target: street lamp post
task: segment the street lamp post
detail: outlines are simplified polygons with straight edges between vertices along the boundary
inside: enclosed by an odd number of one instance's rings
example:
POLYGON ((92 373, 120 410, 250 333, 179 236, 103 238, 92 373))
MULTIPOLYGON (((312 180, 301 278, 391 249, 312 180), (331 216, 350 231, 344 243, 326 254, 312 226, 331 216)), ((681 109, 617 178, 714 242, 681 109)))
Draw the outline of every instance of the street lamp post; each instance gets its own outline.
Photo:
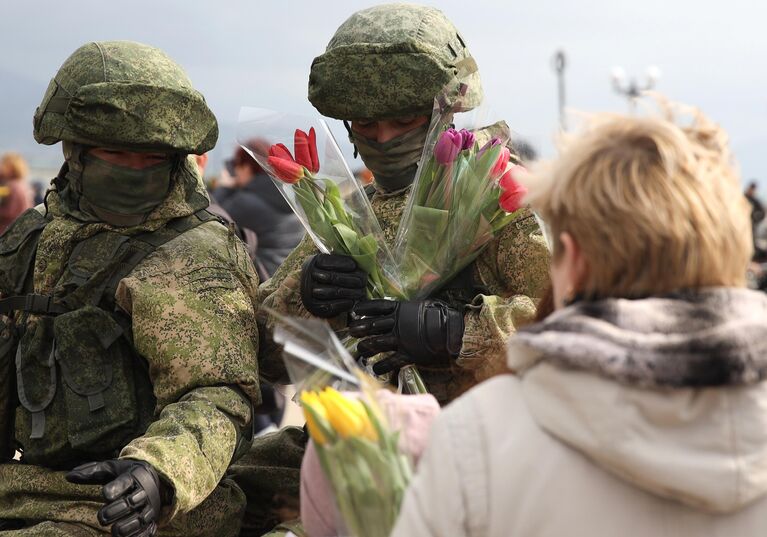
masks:
POLYGON ((565 105, 565 81, 566 57, 564 51, 560 49, 555 54, 553 58, 553 66, 558 78, 558 98, 559 120, 562 131, 566 130, 565 105))
POLYGON ((641 82, 633 77, 629 78, 623 68, 619 67, 612 68, 612 83, 615 91, 628 99, 631 112, 635 112, 636 106, 636 99, 641 96, 642 92, 650 90, 654 87, 660 77, 661 73, 659 68, 655 66, 649 66, 646 71, 645 77, 641 82))

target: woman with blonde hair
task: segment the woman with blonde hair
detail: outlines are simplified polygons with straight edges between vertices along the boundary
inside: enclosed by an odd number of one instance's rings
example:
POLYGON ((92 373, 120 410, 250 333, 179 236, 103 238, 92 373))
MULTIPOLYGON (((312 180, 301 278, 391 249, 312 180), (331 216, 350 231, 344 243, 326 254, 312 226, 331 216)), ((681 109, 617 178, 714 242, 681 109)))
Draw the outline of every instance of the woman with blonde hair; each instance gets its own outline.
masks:
POLYGON ((669 113, 653 117, 595 116, 583 131, 566 142, 558 159, 535 169, 528 179, 529 201, 549 225, 554 244, 551 271, 556 311, 542 321, 520 330, 509 342, 508 365, 516 374, 501 375, 475 388, 446 409, 435 423, 417 475, 405 499, 393 536, 660 536, 763 536, 767 534, 767 296, 743 288, 752 246, 749 214, 722 130, 696 111, 685 125, 669 113))
POLYGON ((13 152, 3 154, 0 158, 0 234, 22 213, 32 207, 32 195, 27 183, 28 171, 27 164, 21 155, 13 152))

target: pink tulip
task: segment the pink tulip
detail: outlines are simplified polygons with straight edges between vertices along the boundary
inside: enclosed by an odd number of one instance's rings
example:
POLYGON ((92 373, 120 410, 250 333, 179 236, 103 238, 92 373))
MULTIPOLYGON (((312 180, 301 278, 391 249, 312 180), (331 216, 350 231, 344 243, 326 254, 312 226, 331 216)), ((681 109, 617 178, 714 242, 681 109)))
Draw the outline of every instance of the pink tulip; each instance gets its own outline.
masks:
POLYGON ((490 174, 491 178, 497 178, 504 174, 508 165, 510 157, 510 152, 508 148, 504 146, 501 150, 497 160, 491 169, 490 174))
POLYGON ((461 134, 454 129, 450 128, 443 132, 440 136, 434 148, 434 156, 437 162, 442 165, 449 165, 455 160, 463 145, 463 138, 461 134))
POLYGON ((482 146, 479 150, 477 154, 477 158, 478 158, 488 149, 497 145, 501 145, 501 141, 498 137, 493 137, 493 138, 482 146))
POLYGON ((462 145, 461 149, 466 150, 470 149, 474 146, 475 140, 475 134, 465 129, 460 129, 459 133, 462 137, 462 145))

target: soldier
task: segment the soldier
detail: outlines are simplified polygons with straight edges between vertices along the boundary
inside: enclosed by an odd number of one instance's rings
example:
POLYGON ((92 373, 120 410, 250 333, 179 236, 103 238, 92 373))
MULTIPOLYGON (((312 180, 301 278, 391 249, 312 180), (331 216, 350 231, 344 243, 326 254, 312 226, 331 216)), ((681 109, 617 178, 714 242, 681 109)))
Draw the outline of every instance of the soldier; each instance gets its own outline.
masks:
MULTIPOLYGON (((505 342, 518 324, 534 317, 536 300, 548 280, 548 251, 533 214, 526 211, 506 228, 463 273, 424 302, 365 301, 366 276, 349 256, 318 254, 308 237, 296 248, 273 277, 258 290, 265 306, 297 316, 316 316, 330 319, 334 327, 348 326, 352 334, 361 338, 357 348, 364 357, 395 350, 395 355, 376 364, 374 369, 381 374, 409 362, 418 364, 428 389, 444 404, 469 387, 505 368, 505 342)), ((459 92, 459 73, 468 73, 468 91, 463 103, 470 108, 481 103, 482 91, 476 65, 457 29, 441 12, 433 8, 407 4, 389 4, 358 11, 339 27, 324 53, 313 61, 309 81, 309 100, 324 115, 343 120, 365 166, 373 172, 376 184, 370 201, 388 242, 394 239, 424 145, 434 98, 448 84, 459 92)), ((261 372, 275 380, 284 375, 279 356, 266 336, 262 339, 261 372)), ((268 323, 263 334, 267 336, 272 328, 268 323)))
MULTIPOLYGON (((395 355, 376 364, 377 371, 383 373, 407 363, 417 363, 430 392, 444 405, 466 389, 505 368, 505 343, 518 324, 534 318, 535 302, 548 282, 548 249, 533 215, 526 211, 503 231, 464 272, 429 299, 421 302, 365 301, 366 276, 348 256, 319 254, 309 238, 305 238, 270 279, 260 286, 259 296, 265 306, 294 316, 327 318, 338 330, 348 326, 361 339, 358 348, 365 357, 393 350, 395 355), (407 338, 400 327, 416 327, 407 338)), ((350 138, 376 179, 370 200, 388 242, 393 242, 425 142, 434 97, 451 81, 459 89, 458 74, 469 72, 469 88, 464 103, 476 107, 483 97, 477 68, 456 28, 438 9, 408 4, 389 4, 358 11, 339 27, 324 53, 313 61, 309 81, 309 100, 322 114, 347 122, 350 138)), ((286 466, 299 464, 294 455, 288 462, 284 453, 295 454, 298 439, 284 431, 285 439, 271 438, 271 450, 254 450, 243 459, 233 474, 249 498, 245 525, 252 528, 286 519, 275 501, 270 509, 266 498, 284 499, 298 488, 286 466), (268 482, 255 478, 274 466, 271 461, 279 461, 279 478, 268 482), (284 454, 276 447, 283 443, 284 454)), ((259 363, 261 375, 275 383, 288 380, 280 352, 269 338, 273 325, 269 319, 263 327, 259 363)), ((285 535, 288 529, 300 535, 300 525, 293 523, 275 529, 269 536, 285 535)))
POLYGON ((51 82, 34 119, 35 140, 47 145, 62 141, 65 163, 43 205, 25 212, 0 239, 0 304, 2 335, 0 363, 0 530, 18 528, 14 536, 96 536, 112 531, 113 536, 192 535, 238 535, 245 495, 233 482, 221 479, 233 460, 247 450, 252 436, 253 407, 259 402, 257 363, 258 330, 253 317, 258 281, 242 243, 206 209, 209 200, 191 154, 201 154, 213 147, 219 134, 216 119, 181 68, 159 49, 132 42, 104 42, 84 44, 67 59, 51 82), (20 461, 11 461, 18 449, 20 461))

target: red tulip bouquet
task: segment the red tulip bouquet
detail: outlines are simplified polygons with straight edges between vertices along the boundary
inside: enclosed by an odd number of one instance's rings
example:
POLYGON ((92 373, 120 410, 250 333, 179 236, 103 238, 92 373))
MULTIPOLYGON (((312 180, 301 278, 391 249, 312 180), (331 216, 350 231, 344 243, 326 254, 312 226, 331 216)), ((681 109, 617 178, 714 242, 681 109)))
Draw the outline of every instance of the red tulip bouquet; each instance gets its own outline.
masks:
POLYGON ((297 116, 290 116, 263 109, 243 108, 240 114, 238 138, 241 145, 271 177, 303 224, 319 249, 325 253, 337 253, 351 256, 369 275, 368 295, 372 298, 401 297, 396 276, 397 268, 366 194, 358 181, 354 178, 345 162, 337 144, 324 121, 297 116), (321 159, 318 149, 323 150, 321 159), (297 129, 297 125, 307 129, 297 129))
POLYGON ((409 297, 418 298, 425 296, 451 279, 479 255, 488 242, 517 217, 526 189, 517 181, 525 169, 513 162, 507 144, 511 135, 505 124, 499 123, 487 128, 455 129, 454 125, 460 121, 470 126, 486 113, 484 109, 457 115, 461 103, 447 110, 436 109, 409 202, 403 215, 395 242, 395 257, 398 261, 403 292, 409 297))

